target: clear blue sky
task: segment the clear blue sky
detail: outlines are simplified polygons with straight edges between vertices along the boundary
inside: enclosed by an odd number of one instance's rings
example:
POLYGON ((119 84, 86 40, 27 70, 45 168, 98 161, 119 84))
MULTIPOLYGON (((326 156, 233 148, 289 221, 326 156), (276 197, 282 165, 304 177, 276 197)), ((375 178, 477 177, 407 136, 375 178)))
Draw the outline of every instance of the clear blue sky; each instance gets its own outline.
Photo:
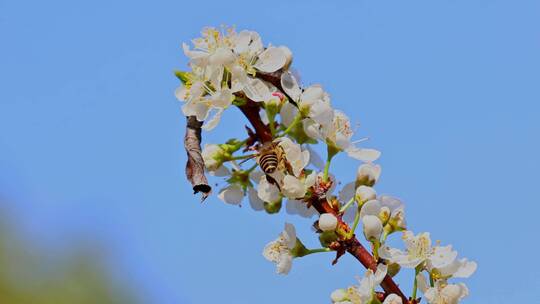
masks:
MULTIPOLYGON (((143 293, 147 303, 169 304, 228 303, 327 303, 331 290, 354 283, 354 276, 363 275, 363 269, 348 256, 332 267, 330 255, 312 256, 296 261, 290 276, 276 276, 273 265, 261 257, 262 247, 280 232, 285 220, 296 223, 301 237, 309 246, 317 243, 309 221, 282 213, 274 217, 251 211, 248 204, 240 208, 224 204, 214 196, 201 206, 184 177, 185 153, 182 146, 184 121, 173 93, 178 83, 171 71, 187 67, 180 44, 196 36, 203 26, 227 24, 260 32, 265 43, 289 45, 304 83, 321 83, 331 93, 333 104, 361 124, 358 136, 370 136, 370 145, 382 150, 383 175, 377 191, 401 197, 406 202, 410 229, 431 232, 433 237, 454 245, 462 255, 479 262, 479 272, 467 281, 472 293, 465 303, 539 302, 540 275, 538 232, 540 152, 540 1, 455 0, 451 1, 268 1, 259 3, 250 1, 0 1, 0 195, 7 199, 1 203, 36 242, 61 248, 82 235, 103 239, 113 272, 143 293)), ((214 143, 241 133, 240 114, 234 109, 227 112, 219 128, 205 137, 214 143)), ((352 179, 357 162, 342 156, 332 170, 345 181, 352 179)), ((401 282, 409 294, 411 280, 401 282)))

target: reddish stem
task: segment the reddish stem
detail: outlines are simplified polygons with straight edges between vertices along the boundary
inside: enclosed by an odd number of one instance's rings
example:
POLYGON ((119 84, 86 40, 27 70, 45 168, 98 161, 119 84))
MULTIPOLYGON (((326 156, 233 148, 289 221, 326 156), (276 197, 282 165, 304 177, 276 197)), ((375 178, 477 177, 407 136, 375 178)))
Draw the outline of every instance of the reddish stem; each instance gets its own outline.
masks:
MULTIPOLYGON (((262 121, 259 114, 260 106, 256 103, 250 100, 248 100, 246 104, 239 107, 252 125, 260 142, 264 143, 272 140, 272 136, 268 127, 262 121)), ((376 270, 377 264, 373 257, 363 246, 356 237, 346 241, 346 251, 353 256, 365 267, 374 271, 376 270)), ((346 231, 350 231, 349 226, 344 222, 338 214, 338 211, 329 204, 325 197, 322 198, 313 196, 309 201, 319 213, 332 213, 338 217, 340 228, 346 231)), ((404 304, 409 304, 417 303, 415 301, 410 301, 403 293, 391 277, 387 275, 381 284, 381 286, 387 295, 393 293, 402 298, 404 304)))

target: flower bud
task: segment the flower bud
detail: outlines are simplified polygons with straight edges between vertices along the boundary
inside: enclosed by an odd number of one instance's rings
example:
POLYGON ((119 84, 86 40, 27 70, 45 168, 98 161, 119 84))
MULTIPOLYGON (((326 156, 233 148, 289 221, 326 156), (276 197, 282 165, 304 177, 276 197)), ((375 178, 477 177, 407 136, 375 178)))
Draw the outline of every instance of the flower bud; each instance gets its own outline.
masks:
POLYGON ((362 185, 369 186, 373 186, 377 181, 381 173, 381 166, 379 165, 375 165, 370 163, 366 163, 361 165, 360 165, 357 171, 356 181, 356 185, 357 187, 362 185))
POLYGON ((338 223, 337 219, 333 214, 329 213, 325 213, 321 215, 320 214, 319 222, 318 224, 320 229, 323 231, 334 231, 336 228, 338 223))
POLYGON ((272 120, 279 111, 281 107, 281 101, 279 97, 277 96, 271 95, 268 99, 264 101, 265 109, 269 120, 272 120))
POLYGON ((370 187, 366 186, 359 186, 356 190, 356 200, 359 202, 365 202, 376 198, 376 193, 374 189, 370 187))
POLYGON ((366 238, 366 239, 370 241, 375 240, 379 240, 382 233, 383 228, 382 224, 380 220, 377 216, 369 215, 367 215, 362 218, 363 226, 363 231, 366 238))

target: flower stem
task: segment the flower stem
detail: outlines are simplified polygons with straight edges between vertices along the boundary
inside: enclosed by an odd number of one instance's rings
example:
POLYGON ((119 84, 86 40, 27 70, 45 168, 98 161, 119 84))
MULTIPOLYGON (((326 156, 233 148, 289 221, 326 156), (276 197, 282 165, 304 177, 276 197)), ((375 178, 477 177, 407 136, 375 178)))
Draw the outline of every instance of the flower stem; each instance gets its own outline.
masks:
POLYGON ((316 249, 309 249, 307 254, 319 253, 324 252, 328 252, 333 251, 329 248, 320 248, 316 249))
POLYGON ((412 297, 413 301, 416 299, 418 284, 417 279, 417 275, 420 273, 421 269, 422 268, 417 266, 415 269, 415 274, 413 288, 411 299, 412 297))
POLYGON ((356 229, 359 223, 360 215, 360 209, 358 208, 356 212, 353 224, 349 233, 349 238, 352 238, 354 235, 356 229))
POLYGON ((282 135, 282 136, 287 134, 292 131, 293 128, 301 121, 302 117, 302 116, 299 112, 295 117, 294 119, 288 127, 287 127, 282 135))
POLYGON ((331 145, 327 144, 327 158, 324 170, 323 178, 323 182, 324 180, 326 182, 328 179, 329 170, 332 159, 332 158, 340 151, 336 149, 331 145))
POLYGON ((373 257, 375 261, 378 261, 378 251, 380 247, 381 242, 379 240, 375 240, 372 242, 373 246, 373 257))
POLYGON ((269 123, 270 132, 273 137, 274 137, 276 133, 275 126, 275 120, 274 122, 275 117, 275 113, 272 112, 267 109, 265 109, 269 123))
POLYGON ((340 208, 339 212, 342 213, 346 211, 355 201, 355 197, 353 196, 345 205, 340 208))
POLYGON ((384 230, 381 243, 385 243, 387 238, 389 234, 388 231, 384 230))

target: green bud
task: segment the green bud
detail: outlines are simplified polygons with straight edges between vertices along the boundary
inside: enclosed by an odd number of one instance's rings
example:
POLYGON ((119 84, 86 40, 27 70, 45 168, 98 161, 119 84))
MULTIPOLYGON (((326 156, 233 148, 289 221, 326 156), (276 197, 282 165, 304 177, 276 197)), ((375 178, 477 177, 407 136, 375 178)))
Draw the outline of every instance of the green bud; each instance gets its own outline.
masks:
POLYGON ((279 112, 280 108, 280 100, 276 97, 277 98, 272 98, 268 101, 264 103, 264 107, 268 117, 270 118, 268 119, 275 117, 275 115, 279 112))
POLYGON ((402 267, 398 264, 396 263, 392 263, 388 265, 386 266, 388 266, 387 270, 387 274, 392 277, 393 277, 398 274, 401 268, 402 267))
POLYGON ((332 242, 337 241, 338 237, 335 231, 325 231, 320 234, 319 237, 320 244, 324 247, 328 247, 332 242))
POLYGON ((282 204, 282 200, 280 199, 279 201, 271 203, 267 202, 264 202, 264 207, 265 211, 269 214, 274 214, 279 212, 281 208, 282 204))

